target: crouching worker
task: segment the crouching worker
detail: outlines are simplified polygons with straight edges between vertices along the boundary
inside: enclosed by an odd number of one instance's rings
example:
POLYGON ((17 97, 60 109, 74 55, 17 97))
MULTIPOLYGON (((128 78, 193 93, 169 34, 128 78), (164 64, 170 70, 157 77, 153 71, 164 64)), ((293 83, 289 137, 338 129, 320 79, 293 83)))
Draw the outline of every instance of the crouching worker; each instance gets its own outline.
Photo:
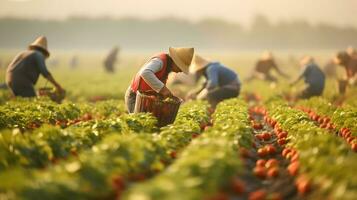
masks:
POLYGON ((338 81, 339 89, 340 94, 345 94, 347 89, 347 87, 352 87, 356 85, 357 85, 357 53, 356 53, 352 50, 349 51, 351 52, 347 52, 343 51, 338 53, 334 59, 335 63, 344 68, 344 74, 340 77, 338 77, 338 81))
POLYGON ((57 83, 48 70, 45 63, 45 59, 49 57, 50 54, 47 47, 47 41, 46 37, 42 36, 34 41, 29 47, 27 51, 22 52, 15 57, 9 65, 7 69, 6 76, 6 82, 8 86, 12 92, 14 96, 29 97, 35 97, 36 95, 34 86, 38 80, 40 73, 49 81, 55 86, 58 92, 63 94, 65 92, 59 84, 57 83))
POLYGON ((181 72, 188 74, 190 65, 193 57, 194 52, 194 48, 175 48, 169 47, 169 53, 161 53, 152 57, 140 70, 135 76, 126 92, 125 97, 125 101, 127 109, 129 113, 133 113, 134 111, 136 100, 136 94, 138 91, 143 92, 155 92, 165 97, 173 96, 170 90, 166 87, 166 83, 169 73, 172 72, 178 73, 181 72))
POLYGON ((303 99, 307 99, 314 96, 318 96, 322 95, 324 89, 325 83, 325 76, 321 69, 320 69, 314 61, 312 57, 308 56, 305 56, 301 61, 302 72, 300 76, 293 82, 289 85, 293 86, 294 85, 302 79, 304 79, 305 82, 307 86, 306 87, 300 94, 298 94, 297 98, 303 99))
POLYGON ((206 81, 203 86, 199 91, 193 91, 188 95, 187 99, 198 99, 207 100, 214 109, 218 103, 226 99, 233 98, 238 96, 240 92, 241 84, 237 75, 234 71, 230 69, 218 62, 212 62, 205 59, 198 55, 195 55, 190 70, 190 72, 195 74, 200 77, 203 76, 205 77, 206 81))

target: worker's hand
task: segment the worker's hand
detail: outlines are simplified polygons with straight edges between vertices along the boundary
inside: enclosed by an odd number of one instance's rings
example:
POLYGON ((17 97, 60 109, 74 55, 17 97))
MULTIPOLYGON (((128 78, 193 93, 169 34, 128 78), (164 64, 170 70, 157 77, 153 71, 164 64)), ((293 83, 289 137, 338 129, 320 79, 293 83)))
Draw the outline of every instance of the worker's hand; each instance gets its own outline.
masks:
POLYGON ((200 100, 204 100, 207 99, 208 91, 208 89, 204 88, 206 89, 204 89, 197 95, 196 99, 200 100))
POLYGON ((58 93, 65 94, 65 90, 60 86, 57 86, 56 89, 58 93))
POLYGON ((159 94, 160 94, 164 97, 166 97, 173 96, 173 95, 169 89, 165 86, 160 90, 159 94))
POLYGON ((187 100, 196 99, 197 94, 195 93, 197 92, 191 91, 193 92, 189 92, 185 98, 187 100))

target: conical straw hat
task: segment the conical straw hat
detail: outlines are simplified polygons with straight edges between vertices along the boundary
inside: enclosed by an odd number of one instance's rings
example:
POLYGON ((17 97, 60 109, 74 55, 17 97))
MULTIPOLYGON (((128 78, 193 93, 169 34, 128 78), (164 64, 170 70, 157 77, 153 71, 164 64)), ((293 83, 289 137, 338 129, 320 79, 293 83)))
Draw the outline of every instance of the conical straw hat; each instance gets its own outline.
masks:
POLYGON ((346 62, 350 57, 350 55, 345 51, 342 51, 338 52, 336 56, 335 55, 334 60, 335 64, 338 64, 339 65, 346 62))
POLYGON ((351 46, 349 46, 346 50, 347 54, 349 54, 351 56, 356 56, 357 54, 357 50, 355 49, 351 46))
POLYGON ((273 59, 273 56, 271 52, 267 51, 265 51, 262 55, 261 59, 264 60, 269 60, 273 59))
POLYGON ((303 66, 310 64, 315 62, 314 61, 313 57, 309 56, 305 56, 301 59, 300 64, 303 66))
POLYGON ((47 38, 45 36, 41 36, 37 38, 34 42, 29 45, 29 49, 30 48, 36 47, 42 49, 46 55, 46 57, 49 57, 50 54, 48 50, 47 42, 47 38))
POLYGON ((193 59, 190 69, 190 73, 196 73, 202 69, 204 69, 210 62, 211 61, 207 60, 200 56, 196 54, 193 59))
POLYGON ((193 56, 194 52, 194 48, 176 48, 170 47, 169 50, 169 54, 172 59, 177 66, 186 74, 188 74, 189 70, 189 67, 192 61, 193 56))

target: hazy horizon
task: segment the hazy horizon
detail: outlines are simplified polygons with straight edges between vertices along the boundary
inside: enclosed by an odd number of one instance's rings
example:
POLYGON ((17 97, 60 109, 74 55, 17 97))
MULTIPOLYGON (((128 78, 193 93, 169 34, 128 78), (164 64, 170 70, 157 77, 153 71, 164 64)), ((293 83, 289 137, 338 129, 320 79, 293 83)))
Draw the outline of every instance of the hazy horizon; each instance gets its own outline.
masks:
POLYGON ((341 26, 350 26, 357 27, 357 0, 342 0, 338 1, 332 0, 271 0, 267 1, 255 0, 223 0, 219 1, 211 0, 182 0, 178 1, 162 0, 153 0, 149 1, 143 0, 46 0, 0 0, 0 18, 9 17, 33 19, 65 19, 73 16, 92 17, 96 18, 98 17, 121 18, 134 17, 142 19, 153 19, 171 17, 183 19, 195 22, 208 18, 216 18, 244 25, 249 25, 257 14, 261 14, 265 16, 274 23, 281 21, 303 20, 313 24, 326 23, 341 26))

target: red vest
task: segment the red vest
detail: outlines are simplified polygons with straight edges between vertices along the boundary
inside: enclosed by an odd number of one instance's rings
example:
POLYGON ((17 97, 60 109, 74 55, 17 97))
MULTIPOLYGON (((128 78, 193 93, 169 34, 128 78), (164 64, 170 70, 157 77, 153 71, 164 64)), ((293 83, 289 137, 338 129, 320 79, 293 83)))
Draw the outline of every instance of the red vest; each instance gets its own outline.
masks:
MULTIPOLYGON (((161 53, 157 55, 151 58, 151 59, 155 58, 159 58, 163 63, 163 66, 161 70, 155 73, 155 75, 159 80, 165 84, 167 84, 166 83, 168 76, 167 77, 168 71, 168 55, 165 53, 161 53)), ((135 92, 139 91, 142 92, 154 91, 143 79, 138 72, 132 81, 131 85, 131 89, 135 92)))

